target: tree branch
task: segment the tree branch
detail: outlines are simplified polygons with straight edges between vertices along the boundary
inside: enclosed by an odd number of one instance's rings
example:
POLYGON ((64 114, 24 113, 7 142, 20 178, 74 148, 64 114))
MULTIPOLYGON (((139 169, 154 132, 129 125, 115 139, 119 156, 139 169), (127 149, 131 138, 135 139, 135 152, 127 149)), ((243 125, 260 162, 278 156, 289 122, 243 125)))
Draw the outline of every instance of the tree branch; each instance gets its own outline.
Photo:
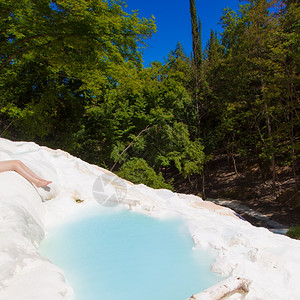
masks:
POLYGON ((112 171, 122 156, 131 146, 143 132, 147 131, 153 127, 149 127, 149 125, 147 125, 146 128, 145 128, 141 131, 140 132, 130 143, 122 152, 119 156, 117 160, 116 160, 114 164, 111 168, 110 171, 112 171))
POLYGON ((13 120, 7 125, 9 126, 5 126, 7 127, 1 132, 0 137, 4 134, 6 130, 10 127, 15 120, 13 120))
MULTIPOLYGON (((15 56, 24 50, 24 47, 22 47, 16 51, 10 56, 2 63, 1 64, 0 66, 0 70, 4 68, 15 56)), ((28 41, 34 39, 41 37, 41 35, 34 35, 36 36, 29 37, 22 40, 17 41, 16 44, 20 44, 20 42, 23 43, 28 41)))

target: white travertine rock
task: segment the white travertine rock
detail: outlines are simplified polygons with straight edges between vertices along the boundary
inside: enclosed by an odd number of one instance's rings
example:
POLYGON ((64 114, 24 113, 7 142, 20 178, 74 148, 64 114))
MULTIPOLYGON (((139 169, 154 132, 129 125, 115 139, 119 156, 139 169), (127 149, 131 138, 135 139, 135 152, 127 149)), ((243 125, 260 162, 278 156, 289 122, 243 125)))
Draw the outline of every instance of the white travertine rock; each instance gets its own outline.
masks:
POLYGON ((196 295, 192 295, 188 300, 208 300, 206 299, 215 300, 224 299, 224 297, 228 297, 231 295, 237 295, 238 293, 239 298, 244 298, 245 294, 247 294, 249 290, 248 287, 250 283, 250 282, 239 277, 236 277, 232 276, 217 284, 196 295))
MULTIPOLYGON (((167 190, 155 190, 143 185, 134 185, 115 176, 107 170, 87 163, 61 150, 54 150, 26 142, 13 142, 0 138, 0 160, 17 159, 21 160, 40 176, 53 182, 48 189, 37 189, 22 177, 14 172, 0 173, 0 300, 53 300, 70 299, 73 289, 67 285, 63 271, 38 253, 38 247, 46 231, 58 224, 63 225, 69 219, 78 217, 78 213, 86 207, 92 207, 110 199, 120 202, 120 206, 155 217, 160 218, 177 215, 185 220, 196 247, 207 248, 217 254, 212 270, 231 278, 241 278, 248 283, 248 292, 228 294, 226 299, 300 300, 300 242, 284 236, 274 234, 263 228, 258 228, 238 218, 232 210, 221 207, 193 195, 178 194, 167 190)), ((233 280, 230 284, 234 287, 240 282, 233 280)))

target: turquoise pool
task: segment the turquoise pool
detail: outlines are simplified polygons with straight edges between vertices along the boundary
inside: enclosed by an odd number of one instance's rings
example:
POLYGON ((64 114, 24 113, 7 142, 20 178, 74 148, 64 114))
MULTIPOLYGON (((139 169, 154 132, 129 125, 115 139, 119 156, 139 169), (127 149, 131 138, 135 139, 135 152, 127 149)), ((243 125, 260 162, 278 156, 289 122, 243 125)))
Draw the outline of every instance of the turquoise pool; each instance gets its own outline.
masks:
POLYGON ((222 280, 222 278, 210 271, 210 266, 214 259, 213 255, 199 249, 193 250, 193 242, 182 220, 178 219, 159 220, 151 217, 126 210, 118 211, 106 208, 77 220, 51 230, 41 244, 40 253, 64 270, 69 283, 74 289, 75 293, 74 300, 141 300, 183 300, 197 293, 222 280))

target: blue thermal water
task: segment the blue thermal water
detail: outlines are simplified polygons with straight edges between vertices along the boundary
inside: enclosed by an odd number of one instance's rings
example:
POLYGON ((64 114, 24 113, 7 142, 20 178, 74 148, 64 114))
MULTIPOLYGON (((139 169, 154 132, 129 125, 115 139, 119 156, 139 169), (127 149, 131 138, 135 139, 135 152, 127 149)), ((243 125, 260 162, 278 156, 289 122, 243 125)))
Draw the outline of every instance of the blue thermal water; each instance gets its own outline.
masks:
POLYGON ((193 243, 182 220, 176 219, 160 220, 126 210, 120 211, 107 211, 81 219, 75 222, 65 224, 51 231, 42 242, 40 249, 41 254, 45 256, 64 270, 68 281, 75 291, 74 300, 140 300, 159 300, 163 299, 178 300, 183 300, 220 281, 222 278, 211 272, 210 267, 214 257, 201 249, 193 250, 193 243))

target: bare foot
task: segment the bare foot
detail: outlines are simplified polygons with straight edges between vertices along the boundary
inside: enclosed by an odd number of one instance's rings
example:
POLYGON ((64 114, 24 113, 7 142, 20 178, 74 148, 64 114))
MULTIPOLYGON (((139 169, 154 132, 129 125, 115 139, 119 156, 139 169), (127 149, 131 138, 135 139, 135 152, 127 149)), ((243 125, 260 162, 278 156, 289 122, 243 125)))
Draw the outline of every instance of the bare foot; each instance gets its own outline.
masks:
POLYGON ((48 185, 53 182, 51 181, 49 181, 41 179, 42 180, 38 180, 35 184, 37 188, 38 187, 39 189, 39 187, 43 187, 48 185))

